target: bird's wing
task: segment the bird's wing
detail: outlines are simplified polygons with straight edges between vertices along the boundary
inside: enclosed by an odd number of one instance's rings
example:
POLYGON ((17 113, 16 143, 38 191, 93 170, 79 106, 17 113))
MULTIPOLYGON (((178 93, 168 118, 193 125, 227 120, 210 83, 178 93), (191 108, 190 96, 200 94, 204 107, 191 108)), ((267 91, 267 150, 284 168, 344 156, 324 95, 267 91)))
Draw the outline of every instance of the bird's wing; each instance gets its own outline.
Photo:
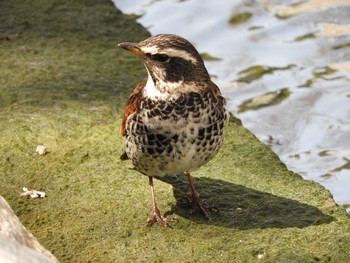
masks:
POLYGON ((123 136, 126 136, 126 122, 128 117, 132 114, 136 112, 138 107, 139 103, 142 93, 142 91, 145 85, 146 81, 146 79, 144 79, 134 90, 130 96, 128 100, 127 104, 124 109, 124 113, 121 130, 120 131, 123 136))
MULTIPOLYGON (((128 100, 127 104, 124 109, 124 114, 122 122, 122 126, 120 130, 122 136, 126 136, 126 123, 129 116, 137 111, 138 106, 140 98, 141 98, 142 91, 145 85, 146 81, 146 79, 144 79, 134 90, 128 100)), ((124 151, 122 155, 120 157, 121 160, 127 160, 129 159, 125 151, 124 151)))

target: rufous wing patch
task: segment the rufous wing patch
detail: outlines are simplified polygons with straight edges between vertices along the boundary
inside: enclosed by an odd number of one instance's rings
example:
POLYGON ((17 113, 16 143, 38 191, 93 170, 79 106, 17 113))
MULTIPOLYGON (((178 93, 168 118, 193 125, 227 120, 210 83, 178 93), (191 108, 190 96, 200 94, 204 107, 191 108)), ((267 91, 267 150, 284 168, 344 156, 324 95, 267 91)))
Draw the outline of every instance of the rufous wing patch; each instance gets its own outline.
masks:
POLYGON ((146 83, 146 79, 144 79, 134 90, 128 100, 127 104, 124 109, 124 113, 121 130, 120 131, 123 136, 126 136, 126 122, 128 117, 132 114, 136 112, 138 107, 139 102, 142 95, 142 91, 146 83))

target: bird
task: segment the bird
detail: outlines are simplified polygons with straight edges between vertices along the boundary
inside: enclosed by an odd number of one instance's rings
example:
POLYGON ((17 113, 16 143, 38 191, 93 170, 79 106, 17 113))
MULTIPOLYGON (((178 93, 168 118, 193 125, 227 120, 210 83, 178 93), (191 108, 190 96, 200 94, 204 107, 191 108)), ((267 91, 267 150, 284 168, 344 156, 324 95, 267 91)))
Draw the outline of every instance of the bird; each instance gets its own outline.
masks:
POLYGON ((157 34, 137 43, 131 42, 123 42, 117 46, 138 56, 146 67, 147 77, 139 83, 130 96, 124 109, 124 113, 120 132, 125 138, 125 152, 120 156, 121 160, 130 160, 137 171, 148 177, 151 195, 152 205, 151 213, 147 221, 148 226, 158 223, 163 226, 169 226, 169 220, 161 214, 156 201, 153 178, 162 176, 183 174, 187 176, 189 185, 190 213, 198 211, 208 218, 208 209, 201 200, 199 192, 196 190, 191 173, 212 159, 218 152, 223 143, 224 135, 224 128, 228 121, 229 115, 226 106, 226 100, 222 95, 218 86, 212 81, 202 58, 194 46, 187 40, 180 36, 172 34, 157 34))

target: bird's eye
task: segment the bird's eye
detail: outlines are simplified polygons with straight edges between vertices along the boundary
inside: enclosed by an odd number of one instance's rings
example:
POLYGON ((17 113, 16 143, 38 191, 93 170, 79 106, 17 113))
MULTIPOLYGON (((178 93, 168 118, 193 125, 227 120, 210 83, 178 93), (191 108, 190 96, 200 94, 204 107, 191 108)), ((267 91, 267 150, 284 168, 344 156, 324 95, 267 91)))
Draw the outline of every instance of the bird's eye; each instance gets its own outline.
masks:
POLYGON ((161 62, 166 62, 170 60, 170 57, 164 54, 155 54, 150 56, 152 60, 155 60, 161 62))

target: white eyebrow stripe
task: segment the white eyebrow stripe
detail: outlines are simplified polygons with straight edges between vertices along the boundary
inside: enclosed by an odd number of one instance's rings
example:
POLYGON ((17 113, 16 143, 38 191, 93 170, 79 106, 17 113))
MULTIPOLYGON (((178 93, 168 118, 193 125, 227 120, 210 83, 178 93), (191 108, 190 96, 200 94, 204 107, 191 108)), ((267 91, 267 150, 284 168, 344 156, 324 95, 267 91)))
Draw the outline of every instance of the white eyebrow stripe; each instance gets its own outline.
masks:
POLYGON ((146 53, 154 55, 155 54, 165 54, 169 56, 170 57, 179 57, 191 62, 194 64, 198 63, 197 62, 197 59, 192 56, 191 54, 184 50, 181 50, 172 48, 168 48, 161 51, 160 51, 158 47, 154 46, 147 46, 149 47, 144 47, 140 48, 143 53, 146 53))
POLYGON ((164 50, 164 53, 171 57, 179 57, 191 62, 195 64, 197 63, 197 59, 192 56, 191 54, 184 50, 182 50, 169 48, 164 50))
POLYGON ((141 53, 150 54, 157 54, 159 52, 159 48, 155 46, 145 46, 147 47, 142 47, 139 49, 143 52, 141 53))

